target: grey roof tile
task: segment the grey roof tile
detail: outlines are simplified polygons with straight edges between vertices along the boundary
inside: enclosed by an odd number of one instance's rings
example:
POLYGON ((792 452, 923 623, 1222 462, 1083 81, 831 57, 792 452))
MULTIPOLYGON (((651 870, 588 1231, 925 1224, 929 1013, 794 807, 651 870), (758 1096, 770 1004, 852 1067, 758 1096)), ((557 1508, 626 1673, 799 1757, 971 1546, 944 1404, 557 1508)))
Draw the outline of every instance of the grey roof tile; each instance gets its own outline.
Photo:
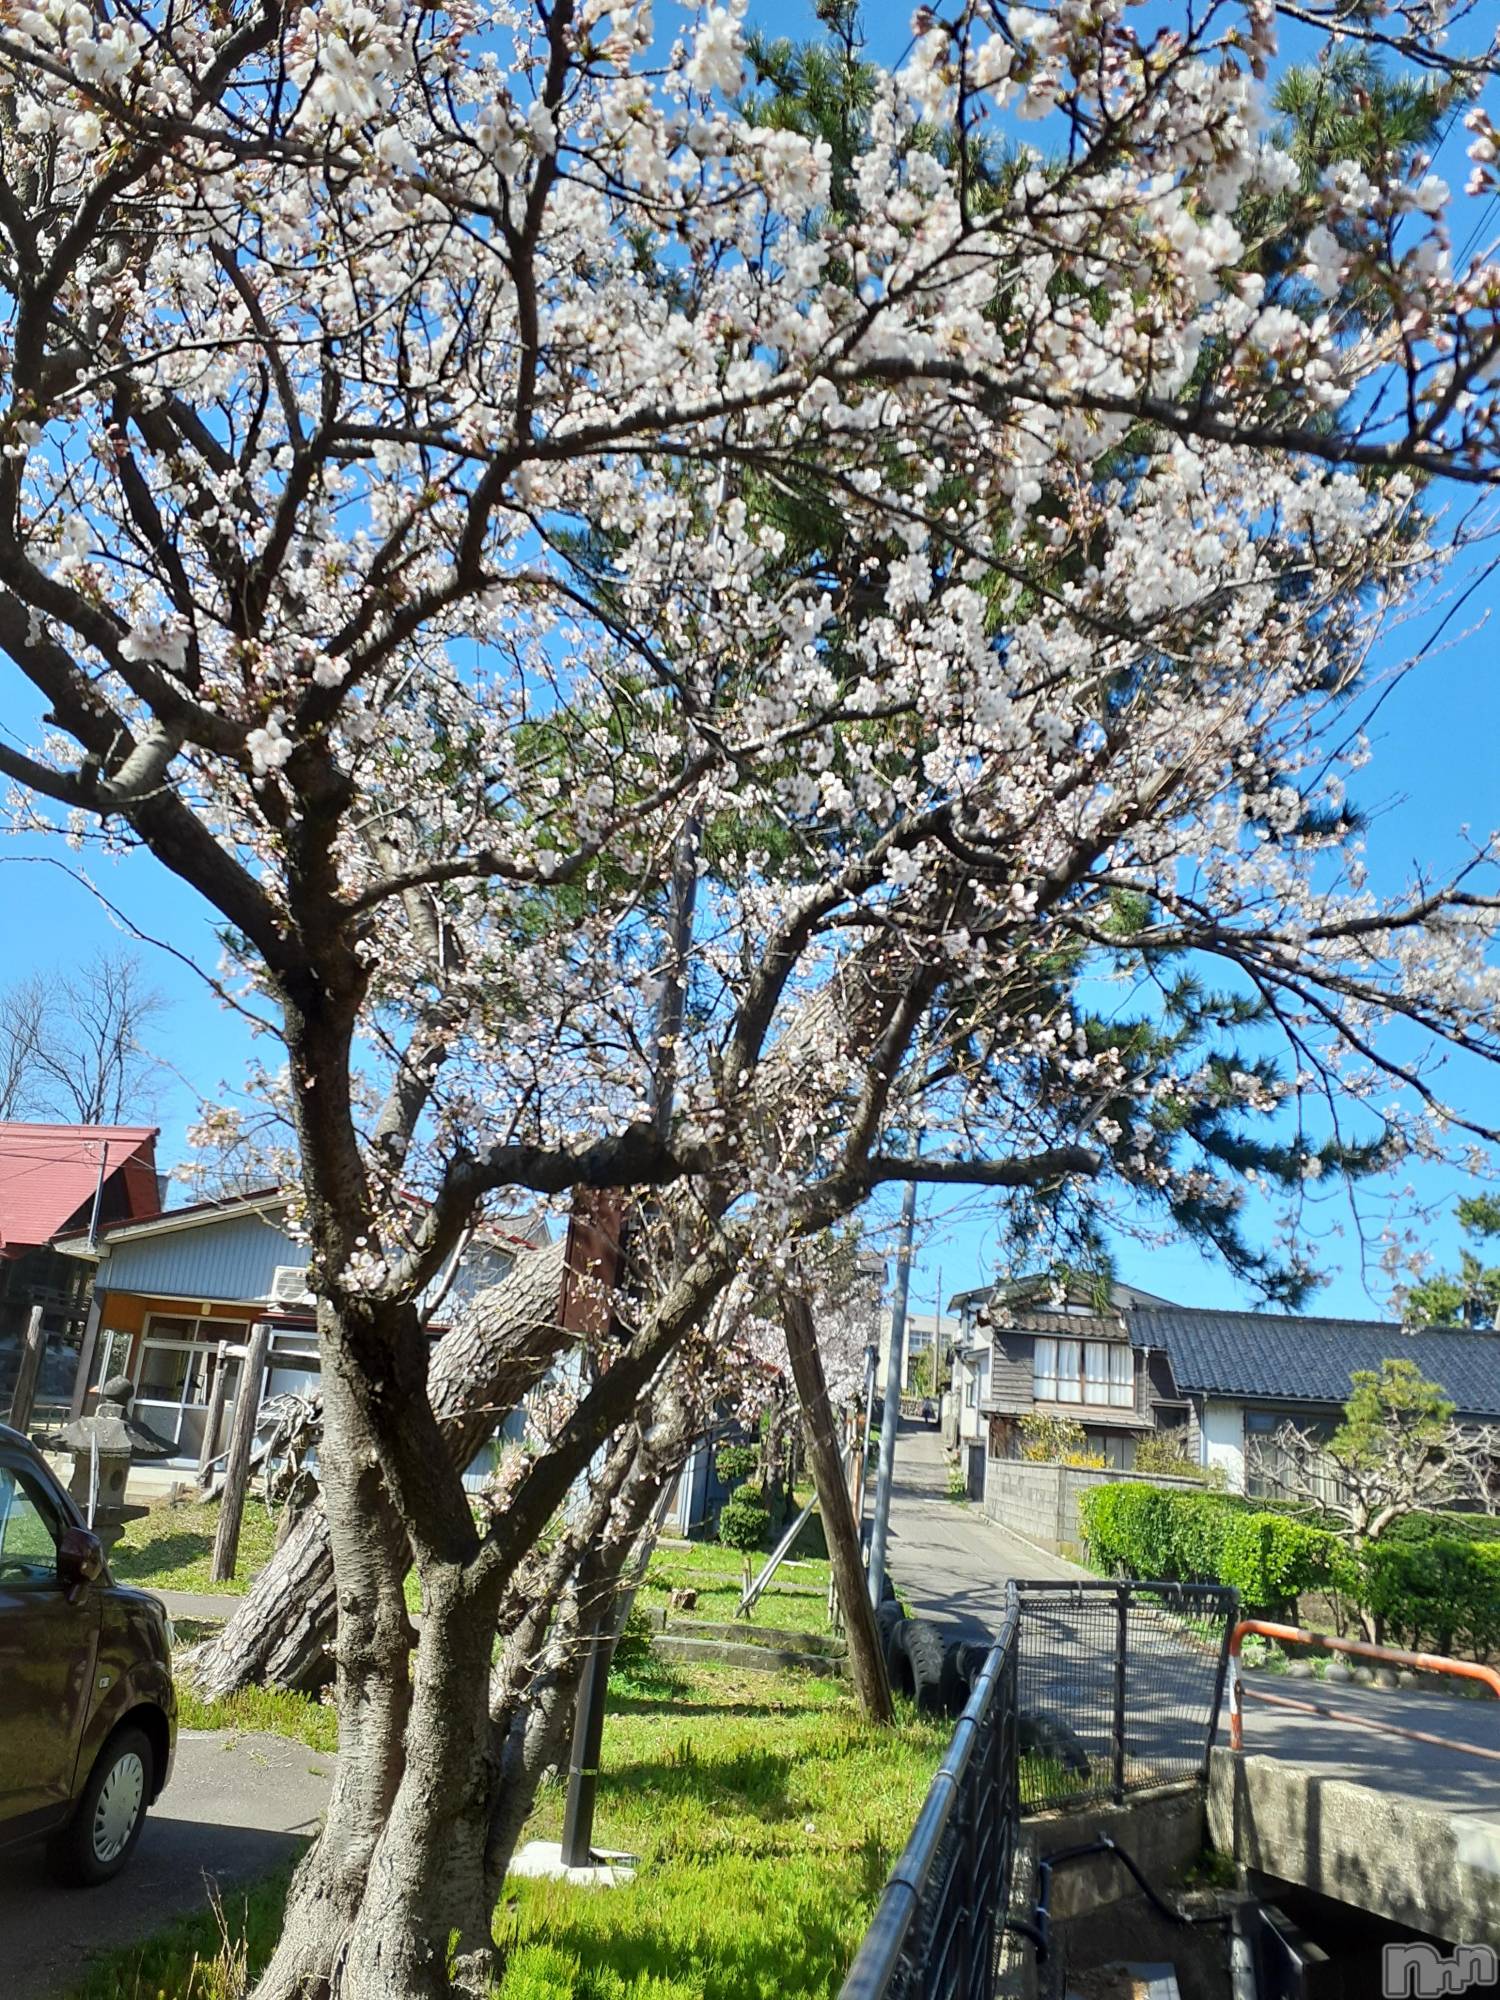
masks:
POLYGON ((1378 1370, 1384 1359, 1409 1358, 1453 1400, 1461 1416, 1500 1418, 1500 1333, 1457 1328, 1405 1327, 1392 1323, 1314 1317, 1171 1308, 1131 1312, 1127 1320, 1135 1346, 1166 1349, 1178 1389, 1237 1398, 1340 1404, 1348 1397, 1353 1370, 1378 1370))

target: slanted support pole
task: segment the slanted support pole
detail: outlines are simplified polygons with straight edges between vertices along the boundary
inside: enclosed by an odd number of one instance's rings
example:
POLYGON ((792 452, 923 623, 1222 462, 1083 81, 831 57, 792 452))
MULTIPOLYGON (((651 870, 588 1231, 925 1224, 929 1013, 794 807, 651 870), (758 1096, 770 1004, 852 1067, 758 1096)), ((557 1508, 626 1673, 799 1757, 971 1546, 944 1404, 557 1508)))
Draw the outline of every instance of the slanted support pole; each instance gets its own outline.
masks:
POLYGON ((11 1428, 24 1433, 30 1425, 46 1342, 43 1326, 43 1305, 33 1305, 30 1313, 9 1414, 11 1428))
POLYGON ((819 1498, 833 1579, 837 1584, 847 1635, 850 1670, 865 1716, 874 1723, 890 1724, 895 1714, 873 1605, 865 1592, 859 1541, 811 1310, 803 1294, 790 1288, 782 1293, 781 1302, 793 1379, 801 1402, 808 1453, 819 1498))
POLYGON ((211 1579, 221 1583, 233 1579, 243 1512, 247 1492, 252 1449, 258 1417, 261 1385, 272 1330, 266 1321, 256 1323, 249 1342, 236 1399, 219 1518, 211 1565, 211 1579))

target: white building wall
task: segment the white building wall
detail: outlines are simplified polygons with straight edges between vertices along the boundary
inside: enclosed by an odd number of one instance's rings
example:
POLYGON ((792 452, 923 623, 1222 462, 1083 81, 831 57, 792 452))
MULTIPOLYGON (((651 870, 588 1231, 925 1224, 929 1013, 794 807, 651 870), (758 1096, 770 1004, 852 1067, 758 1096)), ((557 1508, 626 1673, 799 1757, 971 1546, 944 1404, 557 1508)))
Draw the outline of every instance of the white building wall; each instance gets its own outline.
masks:
POLYGON ((1245 1445, 1243 1410, 1240 1404, 1205 1398, 1202 1423, 1203 1463, 1210 1467, 1219 1466, 1223 1468, 1227 1490, 1241 1494, 1246 1490, 1245 1445))

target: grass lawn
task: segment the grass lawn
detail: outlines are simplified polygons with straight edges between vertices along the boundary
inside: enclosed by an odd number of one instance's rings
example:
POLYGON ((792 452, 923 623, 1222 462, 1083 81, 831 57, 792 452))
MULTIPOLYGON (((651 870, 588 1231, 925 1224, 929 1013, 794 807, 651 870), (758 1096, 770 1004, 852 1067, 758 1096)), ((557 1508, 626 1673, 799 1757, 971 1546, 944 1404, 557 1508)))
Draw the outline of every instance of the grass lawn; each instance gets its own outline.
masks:
MULTIPOLYGON (((233 1581, 211 1582, 209 1570, 220 1510, 217 1502, 157 1502, 144 1517, 130 1522, 110 1556, 110 1567, 117 1580, 149 1590, 167 1590, 240 1597, 274 1553, 277 1521, 257 1498, 246 1499, 233 1581)), ((406 1579, 406 1600, 411 1611, 420 1610, 420 1590, 414 1574, 406 1579)), ((226 1616, 235 1608, 226 1605, 226 1616)))
POLYGON ((219 1515, 218 1503, 157 1503, 141 1518, 130 1522, 108 1559, 116 1580, 146 1588, 229 1595, 241 1595, 275 1550, 275 1522, 259 1500, 250 1498, 244 1509, 234 1579, 222 1583, 210 1581, 209 1568, 219 1515))
MULTIPOLYGON (((511 1883, 496 1914, 496 1935, 508 1954, 495 2000, 820 2000, 836 1992, 894 1857, 908 1836, 952 1724, 907 1712, 895 1732, 865 1726, 845 1683, 799 1675, 663 1665, 633 1648, 612 1677, 596 1829, 598 1844, 640 1856, 638 1880, 617 1892, 531 1882, 511 1883)), ((236 1961, 256 1970, 273 1944, 285 1877, 231 1897, 224 1912, 232 1945, 226 1950, 212 1914, 100 1963, 75 2000, 236 2000, 236 1961)), ((238 1727, 283 1727, 312 1743, 307 1704, 279 1700, 274 1719, 241 1711, 238 1727)), ((562 1787, 544 1792, 530 1835, 556 1838, 562 1820, 562 1787)), ((183 1719, 221 1722, 228 1704, 183 1719)))
MULTIPOLYGON (((718 1621, 732 1620, 743 1588, 743 1559, 737 1552, 706 1541, 685 1546, 660 1546, 654 1551, 636 1602, 644 1609, 662 1609, 674 1588, 693 1588, 699 1593, 694 1610, 668 1613, 668 1623, 677 1617, 718 1621)), ((829 1563, 822 1557, 795 1557, 785 1560, 751 1614, 755 1625, 826 1633, 829 1563)), ((766 1557, 752 1557, 752 1574, 758 1574, 766 1557)))

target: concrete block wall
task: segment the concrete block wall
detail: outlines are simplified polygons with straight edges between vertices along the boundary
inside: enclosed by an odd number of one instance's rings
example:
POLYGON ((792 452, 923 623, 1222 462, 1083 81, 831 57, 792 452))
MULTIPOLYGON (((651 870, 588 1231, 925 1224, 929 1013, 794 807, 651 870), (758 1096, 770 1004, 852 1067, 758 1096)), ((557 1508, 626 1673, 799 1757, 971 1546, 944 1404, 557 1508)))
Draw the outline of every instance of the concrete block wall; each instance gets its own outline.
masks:
MULTIPOLYGON (((1128 1470, 1087 1468, 989 1457, 986 1463, 983 1509, 996 1522, 1053 1553, 1077 1559, 1083 1551, 1078 1507, 1083 1495, 1100 1485, 1139 1480, 1141 1476, 1128 1470)), ((1166 1488, 1193 1491, 1202 1490, 1198 1482, 1160 1476, 1148 1482, 1166 1488)))

